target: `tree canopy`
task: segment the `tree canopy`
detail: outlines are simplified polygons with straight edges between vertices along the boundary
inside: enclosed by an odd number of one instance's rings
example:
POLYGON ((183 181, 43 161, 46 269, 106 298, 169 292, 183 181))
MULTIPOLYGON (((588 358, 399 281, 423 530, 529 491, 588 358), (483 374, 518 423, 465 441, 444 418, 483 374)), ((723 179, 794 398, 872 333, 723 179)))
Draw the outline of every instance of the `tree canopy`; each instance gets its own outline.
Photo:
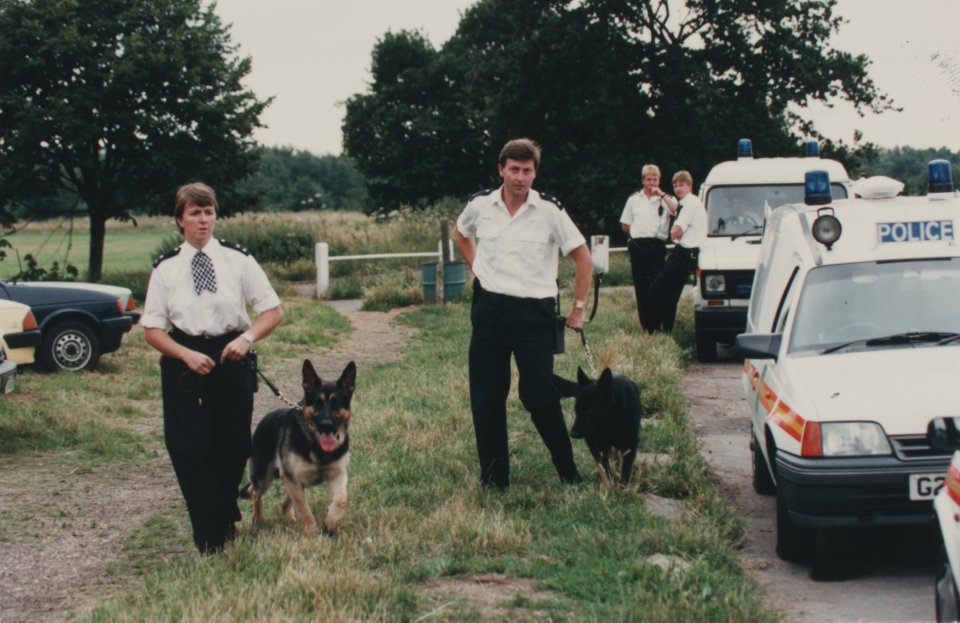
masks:
POLYGON ((211 7, 202 8, 200 0, 0 0, 0 217, 8 220, 18 202, 66 193, 77 198, 90 217, 91 237, 89 279, 96 281, 101 277, 105 225, 108 219, 128 219, 136 208, 156 212, 170 209, 174 190, 181 184, 201 179, 216 188, 223 207, 242 206, 244 200, 236 195, 234 183, 251 173, 261 153, 251 136, 268 101, 260 101, 240 83, 250 69, 250 58, 238 58, 227 30, 211 7))
MULTIPOLYGON (((640 168, 647 162, 658 163, 666 176, 679 169, 690 170, 698 182, 716 162, 734 157, 737 138, 750 137, 759 156, 799 154, 802 136, 817 130, 792 110, 812 100, 848 100, 860 111, 879 111, 892 106, 868 76, 869 59, 831 49, 830 39, 842 22, 833 12, 835 0, 571 0, 482 0, 466 11, 454 36, 436 51, 420 33, 387 33, 372 52, 373 81, 369 91, 349 98, 343 129, 345 149, 369 180, 370 209, 391 209, 402 203, 426 204, 447 195, 460 196, 497 183, 495 163, 498 150, 507 139, 526 135, 542 144, 545 155, 536 186, 557 194, 582 224, 614 233, 625 197, 640 187, 640 168)), ((851 163, 860 147, 824 139, 825 153, 851 163)))
POLYGON ((296 150, 290 147, 272 147, 265 149, 257 171, 240 186, 248 194, 259 198, 256 208, 271 211, 297 211, 317 209, 327 209, 338 210, 351 209, 360 210, 365 197, 365 181, 349 157, 328 155, 318 156, 306 151, 296 150))

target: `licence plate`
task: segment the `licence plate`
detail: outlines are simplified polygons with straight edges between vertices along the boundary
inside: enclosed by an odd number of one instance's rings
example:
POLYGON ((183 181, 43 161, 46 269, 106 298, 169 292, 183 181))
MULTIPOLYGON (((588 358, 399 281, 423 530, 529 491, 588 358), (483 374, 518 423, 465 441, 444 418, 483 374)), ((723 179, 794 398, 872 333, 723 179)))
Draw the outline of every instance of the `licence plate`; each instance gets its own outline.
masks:
POLYGON ((911 474, 909 477, 909 494, 910 500, 915 501, 932 500, 943 486, 945 478, 945 474, 911 474))

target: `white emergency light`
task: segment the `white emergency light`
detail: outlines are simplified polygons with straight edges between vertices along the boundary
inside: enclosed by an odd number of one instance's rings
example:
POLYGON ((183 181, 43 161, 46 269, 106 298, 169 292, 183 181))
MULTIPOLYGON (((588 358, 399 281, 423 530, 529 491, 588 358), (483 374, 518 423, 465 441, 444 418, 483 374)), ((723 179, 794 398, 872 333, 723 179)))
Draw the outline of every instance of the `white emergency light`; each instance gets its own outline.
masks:
POLYGON ((597 272, 605 274, 609 272, 609 236, 605 235, 591 235, 591 252, 594 269, 597 272))

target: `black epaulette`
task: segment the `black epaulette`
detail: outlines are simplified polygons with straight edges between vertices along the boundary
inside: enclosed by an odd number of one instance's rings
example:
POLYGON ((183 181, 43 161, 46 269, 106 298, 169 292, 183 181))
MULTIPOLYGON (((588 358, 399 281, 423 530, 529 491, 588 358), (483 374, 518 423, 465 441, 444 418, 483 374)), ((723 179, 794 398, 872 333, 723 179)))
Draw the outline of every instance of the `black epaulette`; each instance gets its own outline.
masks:
POLYGON ((552 203, 556 205, 556 207, 562 211, 565 209, 561 202, 555 197, 549 194, 541 192, 540 195, 541 199, 552 203))
POLYGON ((468 200, 468 202, 479 197, 488 195, 496 191, 496 189, 484 189, 473 194, 468 200))
POLYGON ((237 243, 229 241, 223 239, 219 239, 220 245, 226 248, 234 250, 239 252, 245 255, 251 255, 250 251, 245 247, 237 243))
POLYGON ((168 251, 157 257, 153 263, 153 268, 158 268, 159 264, 168 259, 174 257, 180 253, 181 247, 179 246, 175 248, 168 251))

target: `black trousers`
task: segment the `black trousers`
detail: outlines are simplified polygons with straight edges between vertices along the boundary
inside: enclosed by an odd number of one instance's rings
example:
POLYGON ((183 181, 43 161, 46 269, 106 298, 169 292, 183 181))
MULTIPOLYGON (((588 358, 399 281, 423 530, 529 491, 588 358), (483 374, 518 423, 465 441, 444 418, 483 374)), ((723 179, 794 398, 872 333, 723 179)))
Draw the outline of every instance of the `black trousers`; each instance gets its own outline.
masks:
POLYGON ((573 457, 572 448, 560 402, 560 396, 552 381, 555 340, 555 302, 553 298, 541 299, 519 298, 486 292, 475 279, 471 316, 473 329, 468 355, 471 406, 480 466, 481 484, 506 488, 509 484, 509 463, 506 404, 511 382, 511 355, 515 358, 519 374, 519 396, 549 452, 561 480, 565 482, 578 482, 580 478, 573 457))
POLYGON ((651 310, 648 301, 648 293, 651 285, 656 276, 664 270, 666 242, 655 238, 631 238, 628 242, 628 247, 631 263, 631 268, 640 326, 649 333, 654 331, 653 321, 650 315, 651 310))
POLYGON ((251 427, 254 389, 249 367, 243 362, 218 363, 221 351, 238 333, 227 334, 216 338, 190 337, 175 331, 171 334, 178 343, 206 354, 218 362, 210 374, 203 376, 193 373, 182 361, 164 356, 161 361, 161 371, 165 442, 192 524, 194 542, 201 553, 217 552, 235 534, 234 522, 241 520, 237 497, 246 462, 251 453, 251 427))
POLYGON ((676 244, 667 259, 663 270, 653 281, 648 292, 647 299, 650 310, 650 322, 652 331, 662 331, 670 334, 673 327, 679 300, 689 275, 696 267, 696 257, 699 249, 689 249, 676 244))

